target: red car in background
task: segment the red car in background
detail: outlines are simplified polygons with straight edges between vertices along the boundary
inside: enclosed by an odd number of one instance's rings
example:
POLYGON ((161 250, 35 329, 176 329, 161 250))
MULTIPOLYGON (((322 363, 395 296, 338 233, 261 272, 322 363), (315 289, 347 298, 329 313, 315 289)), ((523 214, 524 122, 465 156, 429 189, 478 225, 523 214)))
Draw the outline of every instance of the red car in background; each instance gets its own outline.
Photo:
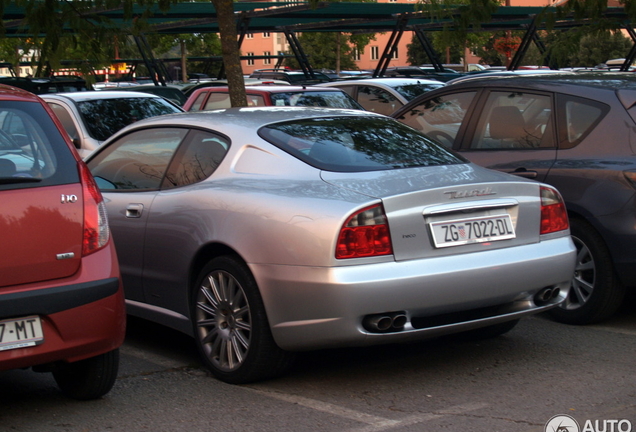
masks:
POLYGON ((119 362, 119 348, 125 337, 125 313, 124 298, 117 258, 110 234, 103 198, 86 166, 81 160, 59 122, 41 99, 33 94, 7 86, 0 86, 0 237, 2 244, 0 251, 0 370, 27 368, 40 372, 51 372, 63 393, 75 399, 92 399, 100 397, 110 391, 117 377, 119 362))
MULTIPOLYGON (((247 106, 309 106, 365 110, 364 108, 345 92, 339 89, 313 86, 264 85, 260 86, 246 86, 247 106)), ((198 89, 193 92, 183 106, 186 111, 197 111, 231 108, 228 86, 208 87, 198 89)))

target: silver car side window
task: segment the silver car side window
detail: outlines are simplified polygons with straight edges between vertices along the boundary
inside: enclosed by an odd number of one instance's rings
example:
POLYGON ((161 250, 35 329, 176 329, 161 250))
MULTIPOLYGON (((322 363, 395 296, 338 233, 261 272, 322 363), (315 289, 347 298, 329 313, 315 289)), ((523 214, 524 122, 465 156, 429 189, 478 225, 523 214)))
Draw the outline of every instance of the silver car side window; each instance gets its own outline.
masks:
POLYGON ((108 146, 88 162, 88 166, 95 177, 107 181, 108 185, 104 182, 98 182, 100 189, 113 190, 154 190, 159 189, 169 164, 188 130, 184 128, 156 128, 136 131, 122 137, 108 146))

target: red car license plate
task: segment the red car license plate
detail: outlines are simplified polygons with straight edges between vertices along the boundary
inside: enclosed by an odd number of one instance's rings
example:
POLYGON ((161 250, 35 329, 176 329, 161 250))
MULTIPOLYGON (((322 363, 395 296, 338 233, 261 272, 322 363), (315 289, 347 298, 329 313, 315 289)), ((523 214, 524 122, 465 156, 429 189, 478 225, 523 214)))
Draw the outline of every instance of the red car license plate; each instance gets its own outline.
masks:
POLYGON ((44 337, 40 318, 36 316, 25 317, 5 320, 0 321, 0 351, 22 348, 38 345, 44 341, 44 337))

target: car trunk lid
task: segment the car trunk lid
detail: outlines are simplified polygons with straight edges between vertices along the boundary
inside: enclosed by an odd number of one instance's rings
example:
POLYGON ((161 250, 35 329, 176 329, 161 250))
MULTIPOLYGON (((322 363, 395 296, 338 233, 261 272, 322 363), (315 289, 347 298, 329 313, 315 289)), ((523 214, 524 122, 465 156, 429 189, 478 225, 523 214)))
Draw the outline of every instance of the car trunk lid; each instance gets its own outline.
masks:
POLYGON ((540 228, 540 197, 539 184, 479 167, 472 163, 431 167, 360 173, 345 173, 323 172, 322 177, 328 183, 352 190, 381 200, 388 219, 395 260, 403 260, 493 249, 538 242, 540 228))
POLYGON ((2 192, 2 211, 0 215, 0 237, 2 244, 0 251, 0 287, 9 286, 67 277, 77 272, 81 262, 83 235, 83 207, 81 183, 56 186, 7 190, 2 192))

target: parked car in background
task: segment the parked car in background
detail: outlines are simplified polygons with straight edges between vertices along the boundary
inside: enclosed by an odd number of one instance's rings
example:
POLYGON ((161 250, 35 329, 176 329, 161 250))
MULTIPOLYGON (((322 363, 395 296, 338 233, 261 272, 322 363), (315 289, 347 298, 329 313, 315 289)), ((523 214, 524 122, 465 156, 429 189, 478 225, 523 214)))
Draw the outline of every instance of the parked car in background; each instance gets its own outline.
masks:
POLYGON ((85 157, 111 135, 123 127, 138 120, 148 117, 171 113, 182 112, 181 108, 161 97, 148 93, 125 91, 89 91, 91 92, 63 93, 41 95, 59 119, 81 156, 85 157))
MULTIPOLYGON (((294 86, 260 85, 258 86, 249 86, 245 88, 248 106, 311 106, 354 109, 362 110, 365 109, 346 93, 339 89, 333 89, 314 86, 294 86)), ((182 108, 187 111, 200 111, 214 109, 231 108, 228 86, 222 87, 207 87, 194 90, 182 108)))
POLYGON ((367 79, 337 81, 317 85, 319 86, 339 88, 344 91, 357 101, 365 110, 376 112, 380 114, 389 115, 414 98, 431 90, 445 86, 442 82, 435 80, 403 78, 371 78, 367 79))
POLYGON ((164 85, 144 84, 144 85, 117 87, 109 88, 111 87, 105 87, 101 90, 108 91, 131 91, 148 93, 160 96, 174 103, 175 105, 182 106, 185 102, 187 98, 180 86, 170 85, 162 86, 164 85))
MULTIPOLYGON (((183 87, 183 91, 187 99, 194 91, 200 88, 209 87, 227 87, 228 85, 227 80, 213 80, 211 81, 204 81, 196 83, 187 84, 183 87)), ((286 81, 278 80, 265 80, 267 79, 262 80, 253 78, 244 78, 245 86, 264 85, 290 85, 290 83, 286 81)))
POLYGON ((478 167, 391 118, 364 111, 294 107, 256 107, 178 114, 145 119, 118 132, 86 160, 105 197, 120 257, 129 313, 193 335, 206 365, 218 379, 233 383, 244 383, 280 374, 291 364, 293 351, 402 342, 468 330, 489 337, 509 331, 520 318, 556 307, 567 295, 575 258, 565 208, 557 191, 549 186, 478 167))
POLYGON ((104 201, 88 169, 73 149, 63 130, 43 101, 30 93, 0 85, 0 237, 2 244, 0 251, 0 370, 31 368, 39 372, 51 372, 64 394, 77 399, 91 399, 101 397, 111 389, 117 377, 119 362, 119 348, 125 337, 125 306, 116 253, 110 236, 104 201))
POLYGON ((260 69, 252 72, 249 76, 249 78, 254 78, 263 80, 266 79, 272 79, 286 81, 293 85, 313 85, 319 83, 333 81, 330 77, 323 73, 317 71, 313 71, 314 77, 308 76, 301 70, 275 69, 260 69))
POLYGON ((598 322, 611 316, 621 304, 626 289, 636 286, 636 133, 635 78, 629 74, 600 73, 596 74, 544 74, 472 78, 420 96, 392 116, 435 139, 479 165, 548 183, 556 187, 564 197, 570 218, 572 235, 578 251, 577 267, 572 279, 572 288, 566 302, 549 312, 556 320, 574 324, 598 322))

